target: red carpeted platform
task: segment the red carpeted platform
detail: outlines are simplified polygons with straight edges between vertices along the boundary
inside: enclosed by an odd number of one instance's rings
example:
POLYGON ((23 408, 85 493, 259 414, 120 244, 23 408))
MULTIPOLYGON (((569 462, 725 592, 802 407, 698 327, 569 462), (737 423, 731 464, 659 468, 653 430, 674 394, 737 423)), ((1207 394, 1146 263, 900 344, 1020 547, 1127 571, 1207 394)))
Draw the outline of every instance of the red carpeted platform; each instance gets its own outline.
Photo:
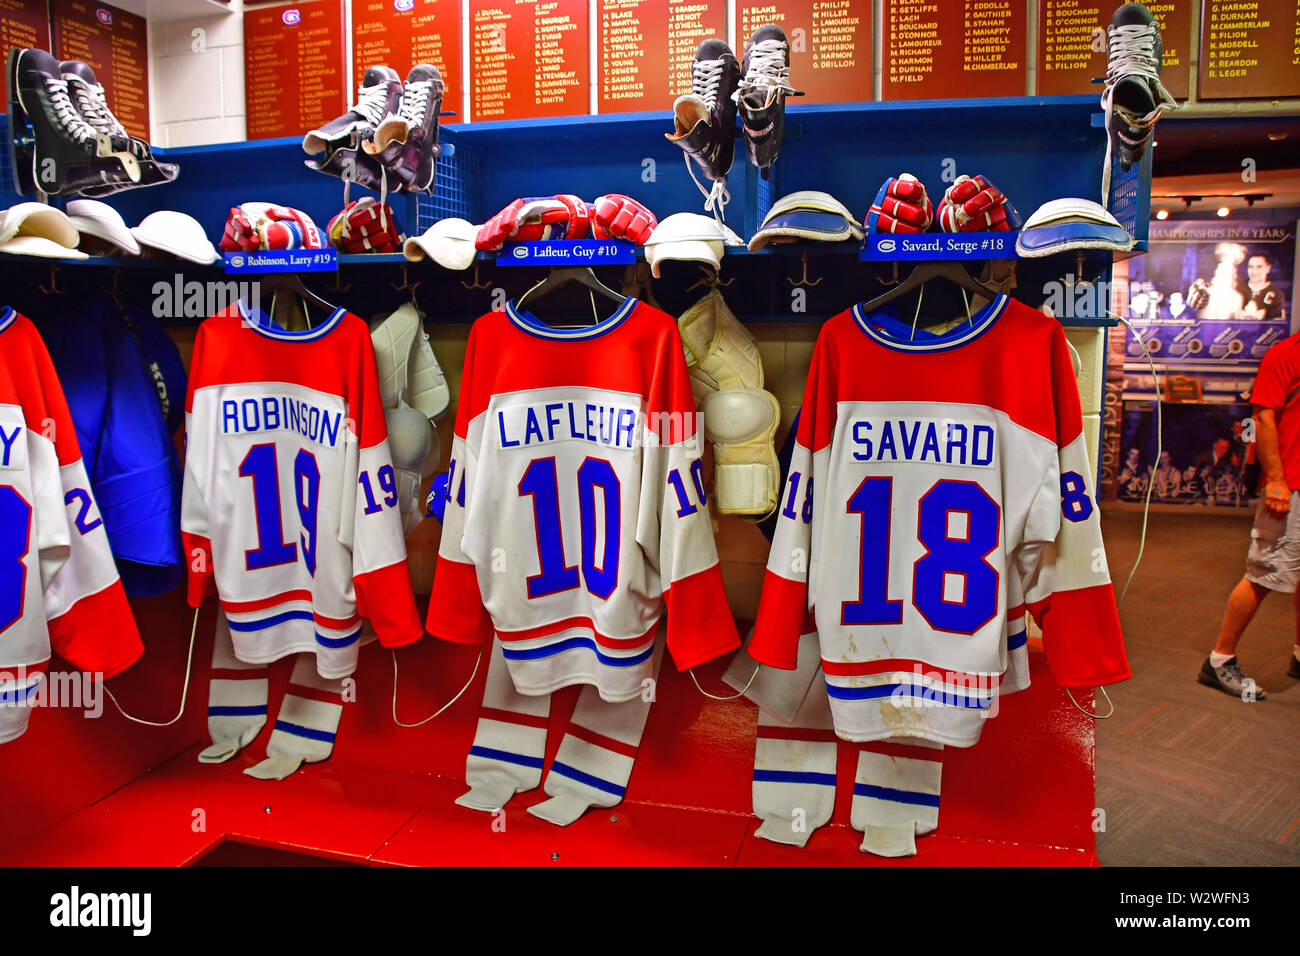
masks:
MULTIPOLYGON (((126 722, 108 703, 98 719, 70 709, 37 709, 27 736, 0 748, 0 865, 173 865, 211 863, 351 862, 390 865, 1094 865, 1094 727, 1053 683, 1041 654, 1031 654, 1034 686, 1005 699, 976 748, 945 750, 939 830, 918 841, 918 856, 896 862, 862 854, 848 821, 855 748, 840 746, 840 780, 834 819, 801 850, 753 838, 757 823, 749 811, 756 708, 744 701, 717 702, 702 697, 688 677, 665 667, 625 802, 611 810, 593 811, 566 829, 528 815, 526 807, 544 798, 540 790, 518 796, 501 815, 456 807, 485 675, 444 715, 416 729, 396 727, 391 718, 393 673, 390 652, 373 645, 363 649, 355 702, 346 706, 333 758, 278 782, 254 780, 241 772, 262 758, 270 727, 236 758, 224 765, 200 765, 194 757, 202 745, 213 614, 209 608, 201 620, 195 679, 183 721, 165 729, 126 722)), ((135 604, 149 650, 141 664, 111 684, 126 709, 157 721, 172 715, 177 704, 190 621, 178 597, 135 604)), ((474 664, 474 650, 429 639, 399 652, 399 718, 410 723, 431 713, 461 687, 474 664)), ((557 748, 577 695, 572 688, 558 694, 552 710, 548 760, 557 748)), ((281 661, 272 672, 272 714, 287 682, 291 662, 281 661)), ((704 686, 725 694, 717 663, 698 675, 704 686)))

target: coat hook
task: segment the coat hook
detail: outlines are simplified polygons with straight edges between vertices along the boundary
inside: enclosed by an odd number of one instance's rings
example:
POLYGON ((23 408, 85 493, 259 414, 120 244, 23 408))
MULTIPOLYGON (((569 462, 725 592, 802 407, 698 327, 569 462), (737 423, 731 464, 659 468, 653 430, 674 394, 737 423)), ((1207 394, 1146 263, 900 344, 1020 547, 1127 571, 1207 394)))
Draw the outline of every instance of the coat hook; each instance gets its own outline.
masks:
POLYGON ((699 269, 702 276, 686 289, 688 292, 698 287, 702 286, 712 289, 725 288, 735 283, 736 276, 726 281, 721 280, 720 271, 701 264, 699 269))
POLYGON ((491 283, 481 282, 479 274, 479 262, 476 258, 473 265, 474 271, 474 280, 472 284, 461 279, 462 286, 467 289, 476 290, 487 289, 491 287, 491 283))
POLYGON ((419 280, 412 284, 409 280, 407 263, 402 263, 402 282, 400 285, 395 283, 390 283, 395 290, 400 291, 410 291, 413 296, 415 291, 422 282, 419 280))
POLYGON ((113 298, 118 300, 123 295, 124 291, 120 284, 121 270, 114 267, 111 271, 111 281, 105 288, 105 292, 113 298))
POLYGON ((331 283, 324 285, 325 289, 330 292, 339 293, 348 291, 352 287, 352 283, 343 284, 340 282, 341 270, 336 270, 331 283))
POLYGON ((895 259, 892 263, 892 273, 890 279, 884 279, 877 276, 876 279, 881 285, 888 287, 896 285, 900 282, 899 269, 899 262, 895 259))
POLYGON ((38 285, 38 290, 43 293, 49 295, 60 295, 66 293, 66 288, 59 288, 57 284, 57 279, 58 267, 52 264, 49 267, 49 286, 38 285))
POLYGON ((814 280, 810 280, 808 276, 808 255, 805 253, 801 255, 802 271, 802 277, 797 281, 787 276, 787 281, 793 286, 805 286, 812 287, 818 285, 822 282, 824 277, 820 277, 814 280))

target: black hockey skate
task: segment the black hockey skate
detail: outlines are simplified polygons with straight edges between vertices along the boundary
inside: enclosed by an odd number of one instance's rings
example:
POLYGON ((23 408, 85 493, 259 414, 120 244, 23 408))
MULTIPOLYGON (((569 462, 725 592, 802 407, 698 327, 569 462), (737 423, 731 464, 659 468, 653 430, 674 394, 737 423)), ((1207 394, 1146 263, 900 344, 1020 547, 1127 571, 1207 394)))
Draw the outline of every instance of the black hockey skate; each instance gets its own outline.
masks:
POLYGON ((756 30, 746 45, 743 62, 743 73, 734 96, 738 109, 749 158, 766 180, 770 175, 770 168, 779 154, 784 131, 785 99, 786 95, 802 95, 791 86, 789 80, 789 45, 782 29, 775 25, 763 25, 756 30))
POLYGON ((325 153, 323 159, 311 167, 324 171, 333 153, 340 149, 360 151, 363 141, 372 139, 376 128, 385 117, 399 111, 402 95, 402 81, 396 72, 385 65, 368 67, 359 88, 357 103, 345 114, 307 133, 303 140, 303 150, 309 154, 325 153))
POLYGON ((1105 112, 1109 154, 1118 159, 1122 170, 1127 170, 1140 161, 1153 136, 1154 128, 1163 111, 1177 108, 1176 102, 1161 81, 1163 43, 1158 24, 1149 10, 1141 3, 1126 3, 1116 11, 1108 28, 1108 65, 1101 105, 1105 112))
POLYGON ((82 61, 65 61, 59 65, 62 77, 66 82, 70 99, 82 117, 98 134, 100 152, 127 153, 136 158, 141 173, 139 181, 101 187, 91 187, 81 193, 88 196, 103 196, 123 189, 155 185, 176 180, 180 170, 177 164, 158 161, 153 154, 151 145, 144 140, 130 135, 108 106, 104 90, 91 67, 82 61))
POLYGON ((741 75, 740 65, 731 49, 722 40, 710 38, 703 41, 696 54, 692 67, 692 89, 674 102, 675 131, 664 136, 683 149, 687 158, 687 167, 694 179, 693 162, 713 185, 710 191, 694 181, 706 198, 705 208, 720 215, 728 199, 725 181, 734 157, 736 105, 734 97, 741 75))
POLYGON ((15 188, 22 193, 75 194, 89 189, 140 183, 141 173, 139 162, 130 152, 113 150, 74 107, 58 62, 47 52, 38 49, 10 49, 7 62, 10 136, 15 188))
POLYGON ((384 118, 376 128, 373 142, 363 142, 363 149, 376 158, 408 192, 431 191, 434 179, 436 163, 440 150, 438 142, 438 120, 445 88, 440 72, 432 64, 417 64, 411 70, 404 85, 399 112, 384 118))

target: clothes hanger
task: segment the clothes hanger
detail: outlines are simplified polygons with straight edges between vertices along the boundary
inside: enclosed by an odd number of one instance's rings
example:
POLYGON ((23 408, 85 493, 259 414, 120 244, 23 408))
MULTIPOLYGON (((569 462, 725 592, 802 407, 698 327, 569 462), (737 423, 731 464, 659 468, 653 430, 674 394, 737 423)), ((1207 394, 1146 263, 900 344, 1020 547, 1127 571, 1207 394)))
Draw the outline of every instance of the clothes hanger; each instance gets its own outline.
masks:
POLYGON ((861 309, 864 314, 868 314, 893 301, 923 286, 930 281, 937 278, 947 279, 965 290, 992 300, 996 299, 999 293, 975 279, 959 260, 925 262, 915 268, 906 280, 878 296, 862 304, 861 309))
POLYGON ((313 325, 305 305, 307 301, 330 314, 336 311, 338 307, 319 297, 306 288, 296 273, 273 273, 257 282, 262 293, 269 291, 272 297, 270 316, 274 318, 275 303, 279 292, 286 291, 293 293, 304 301, 303 313, 309 328, 313 325))
POLYGON ((626 302, 627 297, 604 285, 598 278, 590 267, 568 267, 566 268, 553 268, 547 276, 525 292, 515 303, 516 309, 522 309, 525 301, 531 297, 541 298, 571 282, 576 282, 588 288, 591 299, 594 322, 599 322, 594 296, 597 291, 605 298, 620 304, 626 302))

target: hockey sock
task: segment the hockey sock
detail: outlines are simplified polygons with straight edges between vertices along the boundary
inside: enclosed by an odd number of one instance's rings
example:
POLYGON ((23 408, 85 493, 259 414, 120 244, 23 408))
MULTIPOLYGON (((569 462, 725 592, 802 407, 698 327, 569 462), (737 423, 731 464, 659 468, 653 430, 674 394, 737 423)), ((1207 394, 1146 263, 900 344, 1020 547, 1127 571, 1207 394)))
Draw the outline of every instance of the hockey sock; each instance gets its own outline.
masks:
POLYGON ((285 779, 304 762, 320 762, 330 757, 343 711, 343 679, 325 679, 318 674, 314 655, 299 653, 267 747, 267 759, 245 770, 245 774, 262 779, 285 779))
POLYGON ((206 763, 221 763, 234 756, 257 736, 267 721, 268 707, 268 666, 260 664, 249 664, 239 660, 234 653, 230 630, 224 614, 217 615, 209 688, 208 731, 213 743, 198 754, 198 761, 206 763))
POLYGON ((1212 667, 1221 667, 1234 657, 1236 654, 1224 654, 1216 652, 1210 652, 1209 659, 1212 667))
POLYGON ((862 744, 859 755, 851 808, 851 824, 865 835, 860 849, 882 856, 893 857, 916 855, 915 836, 927 834, 937 828, 942 764, 942 745, 923 740, 907 738, 905 743, 896 739, 862 744))
MULTIPOLYGON (((544 789, 551 798, 528 808, 529 813, 560 826, 566 826, 574 822, 590 807, 611 807, 621 803, 629 781, 652 701, 641 697, 617 703, 602 701, 595 687, 588 685, 582 689, 568 729, 547 774, 544 789)), ((657 680, 664 642, 658 640, 655 647, 652 675, 657 680)))
MULTIPOLYGON (((752 793, 754 814, 763 820, 755 835, 775 842, 798 846, 806 845, 813 832, 831 819, 835 799, 837 743, 823 681, 818 677, 790 723, 777 719, 763 709, 759 710, 752 793)), ((770 668, 770 681, 777 675, 803 683, 798 671, 779 671, 770 668)))
POLYGON ((545 751, 550 695, 529 697, 518 693, 509 674, 499 639, 493 639, 483 700, 473 744, 466 763, 466 781, 471 789, 455 801, 459 805, 488 812, 500 809, 517 793, 536 788, 540 784, 545 751))

